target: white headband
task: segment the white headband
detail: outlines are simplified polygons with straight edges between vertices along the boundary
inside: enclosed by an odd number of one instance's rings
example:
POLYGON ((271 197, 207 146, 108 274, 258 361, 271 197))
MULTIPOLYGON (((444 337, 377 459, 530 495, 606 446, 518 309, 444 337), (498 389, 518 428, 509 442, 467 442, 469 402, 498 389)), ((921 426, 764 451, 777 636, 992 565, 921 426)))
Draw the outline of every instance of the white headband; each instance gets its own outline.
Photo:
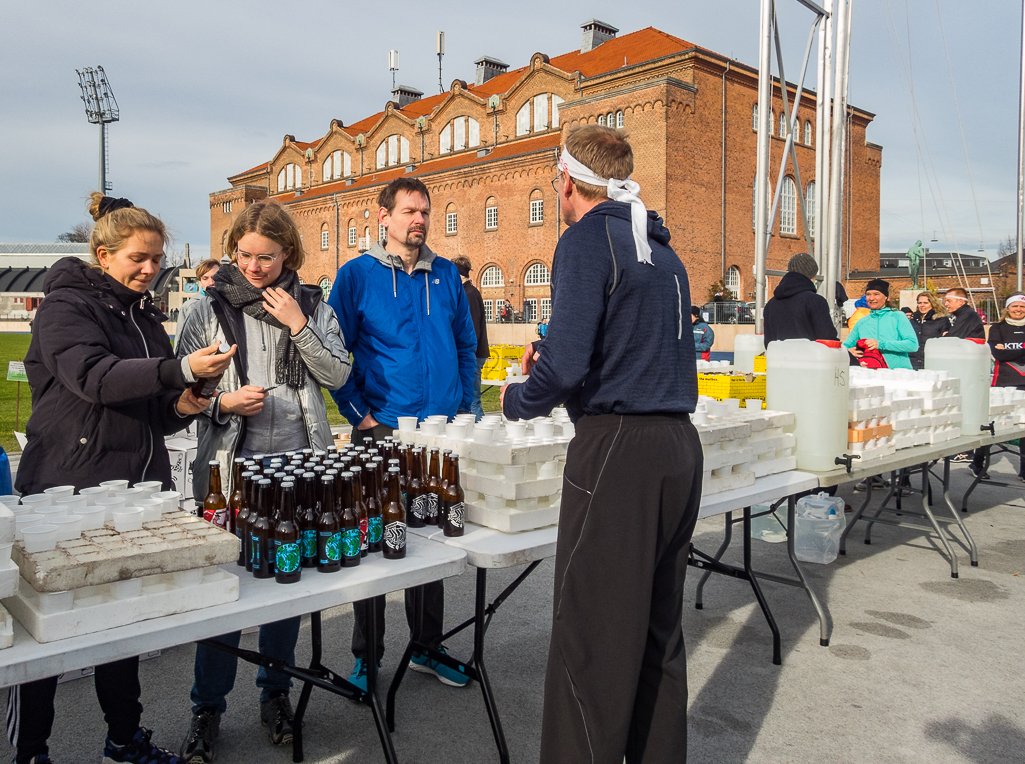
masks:
POLYGON ((558 163, 559 170, 573 178, 587 184, 607 187, 607 194, 612 200, 628 203, 631 209, 631 221, 638 262, 652 264, 650 247, 647 234, 648 218, 646 207, 639 197, 640 186, 629 178, 622 180, 601 178, 590 169, 577 160, 564 148, 558 163))
POLYGON ((1005 303, 1005 308, 1016 302, 1021 302, 1025 303, 1025 295, 1021 294, 1015 294, 1008 298, 1005 303))

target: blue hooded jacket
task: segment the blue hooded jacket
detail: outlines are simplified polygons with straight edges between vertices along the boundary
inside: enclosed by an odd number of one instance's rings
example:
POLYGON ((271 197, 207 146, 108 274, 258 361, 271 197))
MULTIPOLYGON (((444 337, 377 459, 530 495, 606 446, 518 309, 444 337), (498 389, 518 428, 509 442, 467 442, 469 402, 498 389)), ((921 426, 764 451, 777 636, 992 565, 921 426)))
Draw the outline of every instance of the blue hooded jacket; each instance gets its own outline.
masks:
POLYGON ((412 274, 406 274, 400 259, 376 243, 369 252, 345 264, 339 271, 328 300, 337 315, 345 342, 353 356, 352 371, 346 384, 331 393, 342 415, 357 427, 369 412, 379 422, 395 429, 398 416, 455 415, 459 409, 469 411, 473 396, 476 368, 475 355, 477 341, 465 292, 455 266, 423 245, 412 274))
POLYGON ((596 205, 563 233, 554 252, 552 275, 552 313, 540 356, 526 382, 506 387, 503 412, 512 419, 547 415, 554 406, 564 402, 574 422, 582 416, 693 413, 697 399, 696 363, 688 278, 684 264, 669 245, 670 233, 655 212, 648 210, 648 241, 651 246, 652 265, 638 262, 632 231, 630 206, 626 203, 609 201, 596 205))

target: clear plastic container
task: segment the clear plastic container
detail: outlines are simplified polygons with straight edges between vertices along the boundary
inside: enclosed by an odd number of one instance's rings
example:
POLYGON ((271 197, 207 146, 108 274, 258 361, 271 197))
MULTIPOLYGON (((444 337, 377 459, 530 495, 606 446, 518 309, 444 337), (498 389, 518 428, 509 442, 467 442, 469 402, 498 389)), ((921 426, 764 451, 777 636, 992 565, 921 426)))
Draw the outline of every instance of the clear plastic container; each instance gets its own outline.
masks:
POLYGON ((951 378, 958 378, 960 382, 961 408, 962 413, 961 430, 962 434, 969 437, 981 434, 981 427, 990 423, 989 408, 989 396, 991 377, 991 358, 988 344, 953 337, 940 337, 927 340, 925 350, 925 368, 929 370, 946 371, 951 378))
POLYGON ((833 562, 838 555, 840 538, 846 525, 844 513, 845 501, 840 497, 833 498, 821 492, 818 496, 807 496, 798 500, 796 508, 794 534, 794 548, 797 559, 803 562, 826 564, 833 562))
POLYGON ((734 340, 734 361, 733 365, 736 372, 743 373, 754 373, 754 357, 765 353, 764 335, 756 334, 737 334, 734 340))

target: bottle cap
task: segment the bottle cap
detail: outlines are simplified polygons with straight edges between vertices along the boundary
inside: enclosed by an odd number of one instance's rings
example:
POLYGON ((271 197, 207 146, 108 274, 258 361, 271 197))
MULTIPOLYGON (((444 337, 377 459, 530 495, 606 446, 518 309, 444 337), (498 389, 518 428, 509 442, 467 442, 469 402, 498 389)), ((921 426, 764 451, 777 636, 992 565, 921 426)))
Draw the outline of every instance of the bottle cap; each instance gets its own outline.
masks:
POLYGON ((218 467, 219 469, 220 464, 218 460, 213 460, 209 462, 209 467, 218 467))
POLYGON ((229 352, 232 347, 225 342, 222 342, 218 348, 218 353, 223 354, 229 352))

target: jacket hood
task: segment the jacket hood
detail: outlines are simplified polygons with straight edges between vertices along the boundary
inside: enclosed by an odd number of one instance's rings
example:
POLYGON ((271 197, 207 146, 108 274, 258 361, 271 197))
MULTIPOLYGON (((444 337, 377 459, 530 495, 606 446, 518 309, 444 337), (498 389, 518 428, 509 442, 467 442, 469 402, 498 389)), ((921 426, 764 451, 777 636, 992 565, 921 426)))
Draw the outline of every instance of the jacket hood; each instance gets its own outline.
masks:
POLYGON ((115 304, 126 307, 141 300, 148 305, 152 302, 149 291, 140 293, 130 289, 76 257, 65 257, 54 264, 47 275, 43 287, 44 296, 60 289, 70 289, 88 293, 93 297, 109 304, 115 304))
MULTIPOLYGON (((587 212, 585 216, 596 215, 603 215, 618 218, 632 224, 630 205, 624 202, 607 201, 601 203, 587 212)), ((648 237, 662 245, 668 245, 671 235, 661 219, 655 211, 648 209, 648 237)))
POLYGON ((782 278, 780 282, 774 290, 772 295, 776 299, 785 299, 804 292, 816 293, 815 284, 808 277, 803 274, 795 272, 787 272, 782 278))
MULTIPOLYGON (((401 258, 387 251, 380 242, 375 242, 371 248, 367 253, 368 254, 386 266, 396 268, 403 268, 403 264, 401 258)), ((431 272, 433 262, 437 256, 426 244, 420 246, 419 258, 417 262, 413 267, 413 271, 420 271, 431 272)))

